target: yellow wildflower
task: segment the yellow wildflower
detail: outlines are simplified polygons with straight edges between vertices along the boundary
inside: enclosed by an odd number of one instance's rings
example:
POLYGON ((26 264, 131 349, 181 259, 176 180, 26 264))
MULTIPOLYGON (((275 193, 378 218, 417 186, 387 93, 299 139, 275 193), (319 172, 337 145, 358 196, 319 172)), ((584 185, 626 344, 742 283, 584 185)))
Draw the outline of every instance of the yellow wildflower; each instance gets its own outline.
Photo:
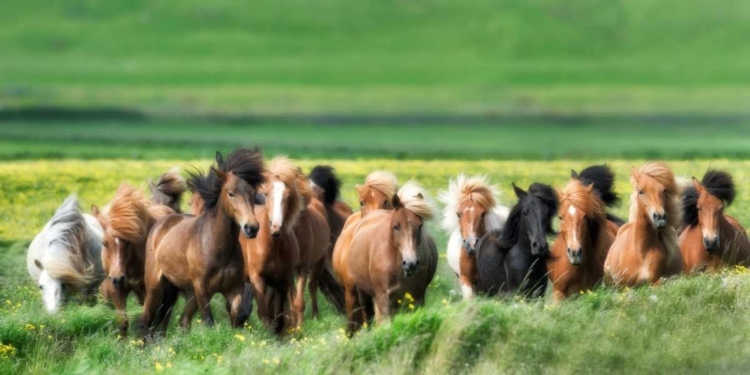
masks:
POLYGON ((233 336, 239 341, 244 342, 245 340, 245 336, 244 336, 240 334, 237 334, 233 336))
POLYGON ((157 363, 156 361, 155 366, 156 371, 163 371, 164 369, 164 368, 158 361, 157 363))
POLYGON ((409 309, 412 310, 415 308, 414 304, 410 303, 408 306, 409 309))
POLYGON ((443 299, 442 302, 443 305, 447 305, 448 303, 447 299, 443 299))

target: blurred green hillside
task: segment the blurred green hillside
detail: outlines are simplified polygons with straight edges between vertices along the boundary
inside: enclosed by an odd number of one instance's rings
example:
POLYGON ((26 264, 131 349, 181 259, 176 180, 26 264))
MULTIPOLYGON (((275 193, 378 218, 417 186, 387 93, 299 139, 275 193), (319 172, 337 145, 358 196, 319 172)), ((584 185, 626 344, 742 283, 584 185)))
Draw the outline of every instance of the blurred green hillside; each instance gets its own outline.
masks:
POLYGON ((736 113, 745 112, 750 95, 750 1, 679 0, 651 1, 544 0, 458 1, 437 0, 201 1, 119 1, 81 0, 60 2, 5 0, 0 13, 0 106, 7 108, 45 105, 79 107, 127 107, 158 113, 422 113, 736 113))

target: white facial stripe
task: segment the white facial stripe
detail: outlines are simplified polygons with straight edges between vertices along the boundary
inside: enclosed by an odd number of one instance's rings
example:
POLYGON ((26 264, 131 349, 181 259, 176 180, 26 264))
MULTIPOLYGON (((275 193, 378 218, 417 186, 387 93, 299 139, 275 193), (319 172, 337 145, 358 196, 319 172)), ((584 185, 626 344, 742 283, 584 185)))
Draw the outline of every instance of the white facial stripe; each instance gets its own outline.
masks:
POLYGON ((571 204, 568 211, 570 215, 574 216, 576 212, 576 207, 571 204))
POLYGON ((119 246, 119 238, 116 237, 115 240, 115 245, 118 246, 119 246))
POLYGON ((275 225, 282 226, 283 222, 282 209, 281 205, 284 191, 285 187, 284 183, 279 181, 273 181, 274 206, 272 214, 272 224, 275 225))

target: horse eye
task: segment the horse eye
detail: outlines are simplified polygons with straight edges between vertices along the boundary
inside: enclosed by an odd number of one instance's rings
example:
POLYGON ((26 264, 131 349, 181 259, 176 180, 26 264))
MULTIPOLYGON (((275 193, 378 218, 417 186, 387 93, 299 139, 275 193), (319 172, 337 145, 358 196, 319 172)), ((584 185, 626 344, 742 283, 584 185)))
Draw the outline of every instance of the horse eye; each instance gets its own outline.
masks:
POLYGON ((399 231, 400 230, 400 226, 397 224, 396 223, 393 227, 393 228, 395 231, 399 231))
POLYGON ((233 192, 228 192, 228 196, 231 198, 234 198, 235 196, 233 192))
POLYGON ((361 201, 359 202, 360 206, 364 206, 364 204, 365 206, 364 201, 361 201))
POLYGON ((643 190, 639 190, 638 193, 638 194, 643 195, 644 194, 643 190))
POLYGON ((39 285, 38 288, 41 290, 43 290, 43 285, 39 285))
POLYGON ((461 213, 459 212, 457 212, 457 217, 461 218, 459 217, 461 217, 461 213))
POLYGON ((563 219, 561 215, 560 216, 559 214, 558 219, 562 221, 563 219))

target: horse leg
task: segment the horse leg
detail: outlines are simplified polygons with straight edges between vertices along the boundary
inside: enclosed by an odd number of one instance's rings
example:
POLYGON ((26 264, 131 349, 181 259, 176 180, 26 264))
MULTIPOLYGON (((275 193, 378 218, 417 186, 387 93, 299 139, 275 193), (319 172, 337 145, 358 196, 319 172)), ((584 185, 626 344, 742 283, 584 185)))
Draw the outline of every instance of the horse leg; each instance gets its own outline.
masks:
POLYGON ((194 295, 191 291, 185 291, 184 295, 186 302, 184 309, 179 322, 179 326, 186 330, 190 329, 191 324, 194 313, 197 311, 198 307, 197 302, 194 295))
POLYGON ((459 281, 462 293, 464 299, 471 299, 474 295, 474 288, 476 277, 476 258, 468 255, 467 251, 462 246, 460 257, 460 268, 459 281))
POLYGON ((214 318, 212 312, 210 308, 210 302, 211 296, 208 292, 207 287, 202 281, 195 281, 193 286, 196 300, 202 315, 204 325, 209 326, 213 326, 214 322, 214 318))
POLYGON ((289 324, 299 328, 302 325, 305 307, 304 293, 310 271, 308 269, 304 269, 297 275, 296 286, 296 293, 290 290, 290 302, 293 301, 291 308, 293 312, 293 318, 289 324))
POLYGON ((245 308, 245 304, 243 300, 245 296, 245 286, 243 282, 241 285, 224 294, 229 310, 230 321, 233 328, 241 328, 247 320, 250 312, 245 308))
POLYGON ((174 306, 179 296, 179 289, 167 281, 165 283, 165 287, 161 302, 154 319, 154 326, 159 326, 158 333, 161 336, 165 336, 172 316, 174 306))
POLYGON ((345 301, 347 317, 347 326, 348 334, 351 335, 355 333, 360 327, 360 322, 364 311, 361 311, 360 305, 359 294, 355 287, 347 287, 345 289, 345 301))
POLYGON ((129 293, 129 290, 125 288, 121 289, 112 288, 110 296, 117 312, 119 333, 120 338, 126 338, 128 329, 129 322, 126 309, 127 305, 127 297, 129 293))
POLYGON ((269 311, 270 303, 267 299, 267 286, 265 280, 257 274, 251 274, 249 277, 257 303, 257 310, 258 318, 268 327, 271 323, 271 312, 269 311))
POLYGON ((314 318, 317 318, 319 314, 318 295, 318 290, 321 276, 324 270, 326 263, 326 258, 324 257, 314 265, 311 271, 310 277, 308 283, 308 287, 310 295, 312 306, 312 314, 314 318))
POLYGON ((148 338, 152 330, 155 317, 161 304, 167 280, 163 277, 159 277, 152 285, 147 285, 143 312, 140 318, 139 325, 140 325, 141 335, 144 339, 148 338))
POLYGON ((379 325, 387 322, 390 318, 391 299, 389 294, 387 290, 378 293, 377 291, 375 294, 375 303, 378 313, 377 318, 377 322, 379 325))
POLYGON ((273 330, 278 335, 282 335, 286 326, 286 317, 287 313, 285 310, 285 299, 288 294, 291 300, 295 298, 295 291, 292 287, 293 283, 293 279, 291 277, 288 279, 284 279, 280 280, 276 289, 275 297, 273 303, 273 312, 274 312, 272 324, 273 330))

